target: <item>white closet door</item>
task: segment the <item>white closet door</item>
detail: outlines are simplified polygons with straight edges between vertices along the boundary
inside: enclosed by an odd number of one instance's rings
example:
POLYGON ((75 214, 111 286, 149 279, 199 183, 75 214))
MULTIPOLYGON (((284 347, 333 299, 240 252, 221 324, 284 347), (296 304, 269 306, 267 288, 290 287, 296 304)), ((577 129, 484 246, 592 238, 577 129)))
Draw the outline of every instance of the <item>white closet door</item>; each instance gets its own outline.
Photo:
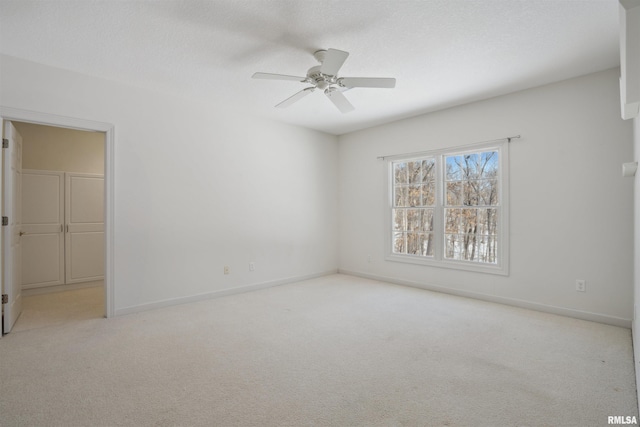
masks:
POLYGON ((22 207, 22 289, 64 284, 64 235, 63 231, 64 215, 64 172, 23 170, 22 207))
POLYGON ((102 175, 71 173, 66 173, 65 183, 66 187, 65 213, 66 223, 65 243, 66 261, 66 283, 75 283, 104 279, 104 179, 102 175))

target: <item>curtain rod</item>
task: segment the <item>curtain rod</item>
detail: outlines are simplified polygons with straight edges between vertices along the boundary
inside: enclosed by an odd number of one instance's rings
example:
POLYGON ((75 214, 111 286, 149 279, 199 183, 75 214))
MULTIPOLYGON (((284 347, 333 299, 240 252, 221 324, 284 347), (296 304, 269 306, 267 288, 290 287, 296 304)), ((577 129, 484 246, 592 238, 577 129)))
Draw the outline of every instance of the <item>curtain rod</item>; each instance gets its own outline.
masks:
MULTIPOLYGON (((392 158, 412 157, 422 155, 430 154, 437 151, 442 151, 439 149, 433 150, 417 152, 400 154, 381 156, 377 157, 378 160, 384 160, 392 158)), ((478 142, 457 147, 454 147, 461 149, 468 148, 482 144, 485 144, 507 140, 509 144, 513 139, 519 139, 522 135, 516 135, 512 136, 478 142)))

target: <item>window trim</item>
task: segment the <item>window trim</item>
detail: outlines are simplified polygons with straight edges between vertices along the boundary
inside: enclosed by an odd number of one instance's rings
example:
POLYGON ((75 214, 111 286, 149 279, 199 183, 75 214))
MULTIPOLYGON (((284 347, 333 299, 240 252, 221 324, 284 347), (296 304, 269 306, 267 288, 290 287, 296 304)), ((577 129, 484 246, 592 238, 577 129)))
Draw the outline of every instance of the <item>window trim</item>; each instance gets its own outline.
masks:
POLYGON ((385 157, 386 167, 385 218, 385 260, 389 261, 492 274, 508 276, 509 272, 509 181, 509 141, 499 142, 484 143, 426 151, 422 152, 418 155, 402 155, 385 157), (486 264, 470 261, 444 259, 444 197, 445 193, 444 162, 445 156, 449 156, 474 153, 495 150, 499 152, 499 210, 500 220, 497 237, 498 241, 498 262, 494 264, 486 264), (434 256, 430 258, 417 255, 394 253, 392 248, 393 222, 393 162, 409 161, 427 158, 428 156, 436 159, 436 204, 434 208, 434 256))

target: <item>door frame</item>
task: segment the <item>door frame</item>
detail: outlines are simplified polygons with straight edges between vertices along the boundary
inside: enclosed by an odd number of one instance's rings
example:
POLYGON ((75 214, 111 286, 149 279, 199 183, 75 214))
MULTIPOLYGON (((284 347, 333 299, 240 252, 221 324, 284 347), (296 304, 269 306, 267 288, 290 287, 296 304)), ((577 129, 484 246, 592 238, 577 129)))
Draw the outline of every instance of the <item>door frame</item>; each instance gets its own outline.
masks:
MULTIPOLYGON (((113 124, 32 111, 0 106, 0 126, 4 127, 4 121, 16 121, 58 127, 89 131, 104 132, 104 203, 105 267, 104 287, 105 295, 105 316, 109 318, 115 316, 114 261, 114 190, 115 175, 114 160, 115 130, 113 124)), ((4 260, 4 253, 0 254, 4 260)))

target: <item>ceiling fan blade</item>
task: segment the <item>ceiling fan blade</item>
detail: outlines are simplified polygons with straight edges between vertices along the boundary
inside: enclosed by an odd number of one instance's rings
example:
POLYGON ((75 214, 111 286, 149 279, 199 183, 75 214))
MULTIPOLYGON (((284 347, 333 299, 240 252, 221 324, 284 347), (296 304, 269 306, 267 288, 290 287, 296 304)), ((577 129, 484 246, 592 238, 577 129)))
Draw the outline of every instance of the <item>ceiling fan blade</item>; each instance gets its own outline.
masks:
POLYGON ((354 110, 353 106, 343 94, 343 93, 336 89, 331 89, 325 90, 325 94, 342 113, 346 113, 350 112, 354 110))
POLYGON ((257 72, 252 75, 252 78, 257 79, 283 80, 303 82, 306 80, 306 77, 293 76, 280 74, 266 73, 257 72))
POLYGON ((304 89, 300 91, 288 98, 276 105, 276 107, 281 108, 285 108, 289 106, 298 101, 309 94, 315 90, 315 87, 310 87, 304 89))
POLYGON ((351 78, 346 76, 345 78, 338 78, 338 84, 343 87, 350 88, 362 87, 367 88, 395 88, 396 78, 378 78, 356 77, 351 78))
POLYGON ((349 55, 349 53, 344 51, 329 48, 326 52, 324 56, 320 70, 320 72, 327 75, 336 76, 339 70, 342 66, 349 55))

